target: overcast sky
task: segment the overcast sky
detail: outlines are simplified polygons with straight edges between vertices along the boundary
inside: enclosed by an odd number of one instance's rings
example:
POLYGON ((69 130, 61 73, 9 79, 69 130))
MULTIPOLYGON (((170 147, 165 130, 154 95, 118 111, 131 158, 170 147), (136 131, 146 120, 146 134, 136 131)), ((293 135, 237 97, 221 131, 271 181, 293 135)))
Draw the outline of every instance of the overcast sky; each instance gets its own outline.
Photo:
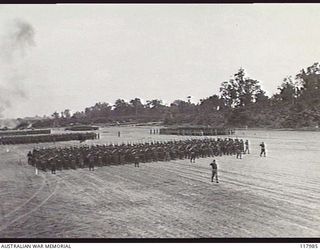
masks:
POLYGON ((69 108, 74 112, 99 102, 108 102, 113 104, 116 99, 121 98, 128 100, 139 97, 144 101, 157 98, 169 103, 176 99, 184 99, 191 94, 193 103, 202 98, 218 93, 221 82, 227 80, 242 66, 250 76, 260 81, 262 87, 269 95, 275 92, 282 79, 288 75, 295 75, 301 69, 311 65, 320 59, 320 5, 307 4, 303 5, 290 4, 208 5, 155 5, 124 5, 107 4, 103 5, 0 5, 0 45, 6 44, 17 19, 30 26, 34 33, 28 35, 34 42, 15 49, 15 54, 10 58, 2 52, 8 49, 2 49, 0 64, 0 90, 2 90, 2 113, 4 117, 20 117, 49 114, 69 108))

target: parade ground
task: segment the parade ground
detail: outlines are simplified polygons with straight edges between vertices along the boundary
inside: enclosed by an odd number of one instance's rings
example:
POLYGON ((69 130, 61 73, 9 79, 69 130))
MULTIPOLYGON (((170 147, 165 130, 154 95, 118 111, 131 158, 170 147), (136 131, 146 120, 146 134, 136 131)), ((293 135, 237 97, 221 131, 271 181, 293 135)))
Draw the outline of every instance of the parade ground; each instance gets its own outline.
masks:
MULTIPOLYGON (((0 146, 0 238, 151 238, 205 238, 230 237, 319 237, 320 233, 320 133, 310 132, 259 130, 239 130, 231 138, 248 139, 250 144, 250 154, 245 154, 241 160, 233 156, 216 157, 218 167, 219 183, 210 182, 211 170, 209 165, 213 158, 198 158, 194 164, 187 160, 178 160, 166 162, 140 163, 140 168, 135 168, 132 164, 128 165, 99 167, 90 172, 86 169, 56 171, 57 175, 41 171, 36 176, 35 169, 27 164, 27 153, 35 147, 54 146, 53 143, 0 146), (266 145, 267 157, 259 157, 260 149, 259 144, 263 141, 266 145)), ((186 139, 191 137, 153 134, 149 133, 151 127, 108 127, 99 129, 100 140, 87 141, 86 144, 120 143, 186 139)), ((55 142, 55 146, 79 145, 80 142, 55 142)), ((62 131, 52 131, 57 134, 62 131)))

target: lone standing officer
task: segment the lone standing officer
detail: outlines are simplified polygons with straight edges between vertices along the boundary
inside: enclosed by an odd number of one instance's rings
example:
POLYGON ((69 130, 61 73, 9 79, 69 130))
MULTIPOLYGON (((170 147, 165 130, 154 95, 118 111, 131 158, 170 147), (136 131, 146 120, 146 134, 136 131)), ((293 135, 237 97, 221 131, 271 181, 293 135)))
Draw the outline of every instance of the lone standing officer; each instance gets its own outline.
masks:
POLYGON ((216 179, 216 183, 219 183, 218 180, 217 165, 216 160, 215 162, 215 158, 212 163, 210 165, 212 168, 212 172, 211 181, 212 183, 214 178, 216 179))
POLYGON ((264 143, 263 141, 260 145, 261 149, 260 156, 261 158, 263 154, 265 158, 266 156, 266 149, 264 148, 266 148, 264 143))

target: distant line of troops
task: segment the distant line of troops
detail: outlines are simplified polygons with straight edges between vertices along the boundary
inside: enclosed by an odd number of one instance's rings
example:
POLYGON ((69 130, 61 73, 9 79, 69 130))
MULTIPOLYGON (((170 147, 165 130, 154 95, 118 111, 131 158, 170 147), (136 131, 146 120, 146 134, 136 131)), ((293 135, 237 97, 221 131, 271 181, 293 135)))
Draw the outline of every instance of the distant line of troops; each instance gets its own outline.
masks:
POLYGON ((88 132, 86 133, 74 133, 52 134, 35 135, 17 136, 9 136, 1 137, 0 135, 0 145, 17 144, 22 144, 39 143, 50 142, 65 141, 78 140, 81 142, 91 139, 91 140, 98 139, 99 139, 99 134, 94 133, 92 132, 88 132))
POLYGON ((244 149, 245 144, 242 139, 234 139, 230 138, 220 139, 207 138, 205 139, 194 139, 174 141, 149 143, 135 143, 115 145, 114 144, 104 145, 95 145, 91 146, 85 145, 77 147, 76 146, 61 148, 63 147, 57 147, 38 149, 28 152, 28 164, 34 166, 38 169, 46 171, 51 170, 53 174, 58 170, 83 168, 88 167, 91 172, 95 166, 99 167, 111 165, 117 165, 134 163, 135 167, 139 167, 139 163, 162 161, 168 161, 178 159, 189 159, 193 163, 197 157, 210 157, 226 155, 237 155, 237 157, 247 150, 244 149))
POLYGON ((37 129, 35 130, 16 130, 0 131, 0 137, 9 136, 24 135, 41 134, 50 134, 51 132, 51 130, 49 129, 37 129))
POLYGON ((192 128, 189 127, 185 128, 182 127, 178 128, 161 128, 160 130, 160 134, 180 135, 197 136, 224 135, 230 135, 234 134, 234 130, 229 129, 205 128, 198 127, 192 128))

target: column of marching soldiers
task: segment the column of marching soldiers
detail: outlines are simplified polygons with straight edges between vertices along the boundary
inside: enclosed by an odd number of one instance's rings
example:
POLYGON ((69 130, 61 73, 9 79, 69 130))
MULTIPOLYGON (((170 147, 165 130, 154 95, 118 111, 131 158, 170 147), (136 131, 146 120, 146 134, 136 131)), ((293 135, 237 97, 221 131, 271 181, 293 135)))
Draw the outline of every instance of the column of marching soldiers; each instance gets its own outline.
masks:
MULTIPOLYGON (((161 142, 129 143, 103 145, 88 145, 64 147, 54 147, 50 148, 34 149, 28 153, 28 164, 34 166, 38 169, 46 171, 49 170, 54 174, 56 170, 84 168, 87 167, 91 170, 94 170, 94 167, 99 167, 111 165, 133 164, 139 168, 139 163, 143 163, 161 161, 167 161, 179 159, 190 159, 191 162, 194 162, 196 158, 200 158, 227 155, 235 155, 241 159, 241 154, 245 152, 244 146, 245 144, 242 139, 237 139, 227 138, 223 139, 219 138, 206 138, 204 139, 193 139, 161 142)), ((247 149, 247 141, 246 146, 247 149)))

